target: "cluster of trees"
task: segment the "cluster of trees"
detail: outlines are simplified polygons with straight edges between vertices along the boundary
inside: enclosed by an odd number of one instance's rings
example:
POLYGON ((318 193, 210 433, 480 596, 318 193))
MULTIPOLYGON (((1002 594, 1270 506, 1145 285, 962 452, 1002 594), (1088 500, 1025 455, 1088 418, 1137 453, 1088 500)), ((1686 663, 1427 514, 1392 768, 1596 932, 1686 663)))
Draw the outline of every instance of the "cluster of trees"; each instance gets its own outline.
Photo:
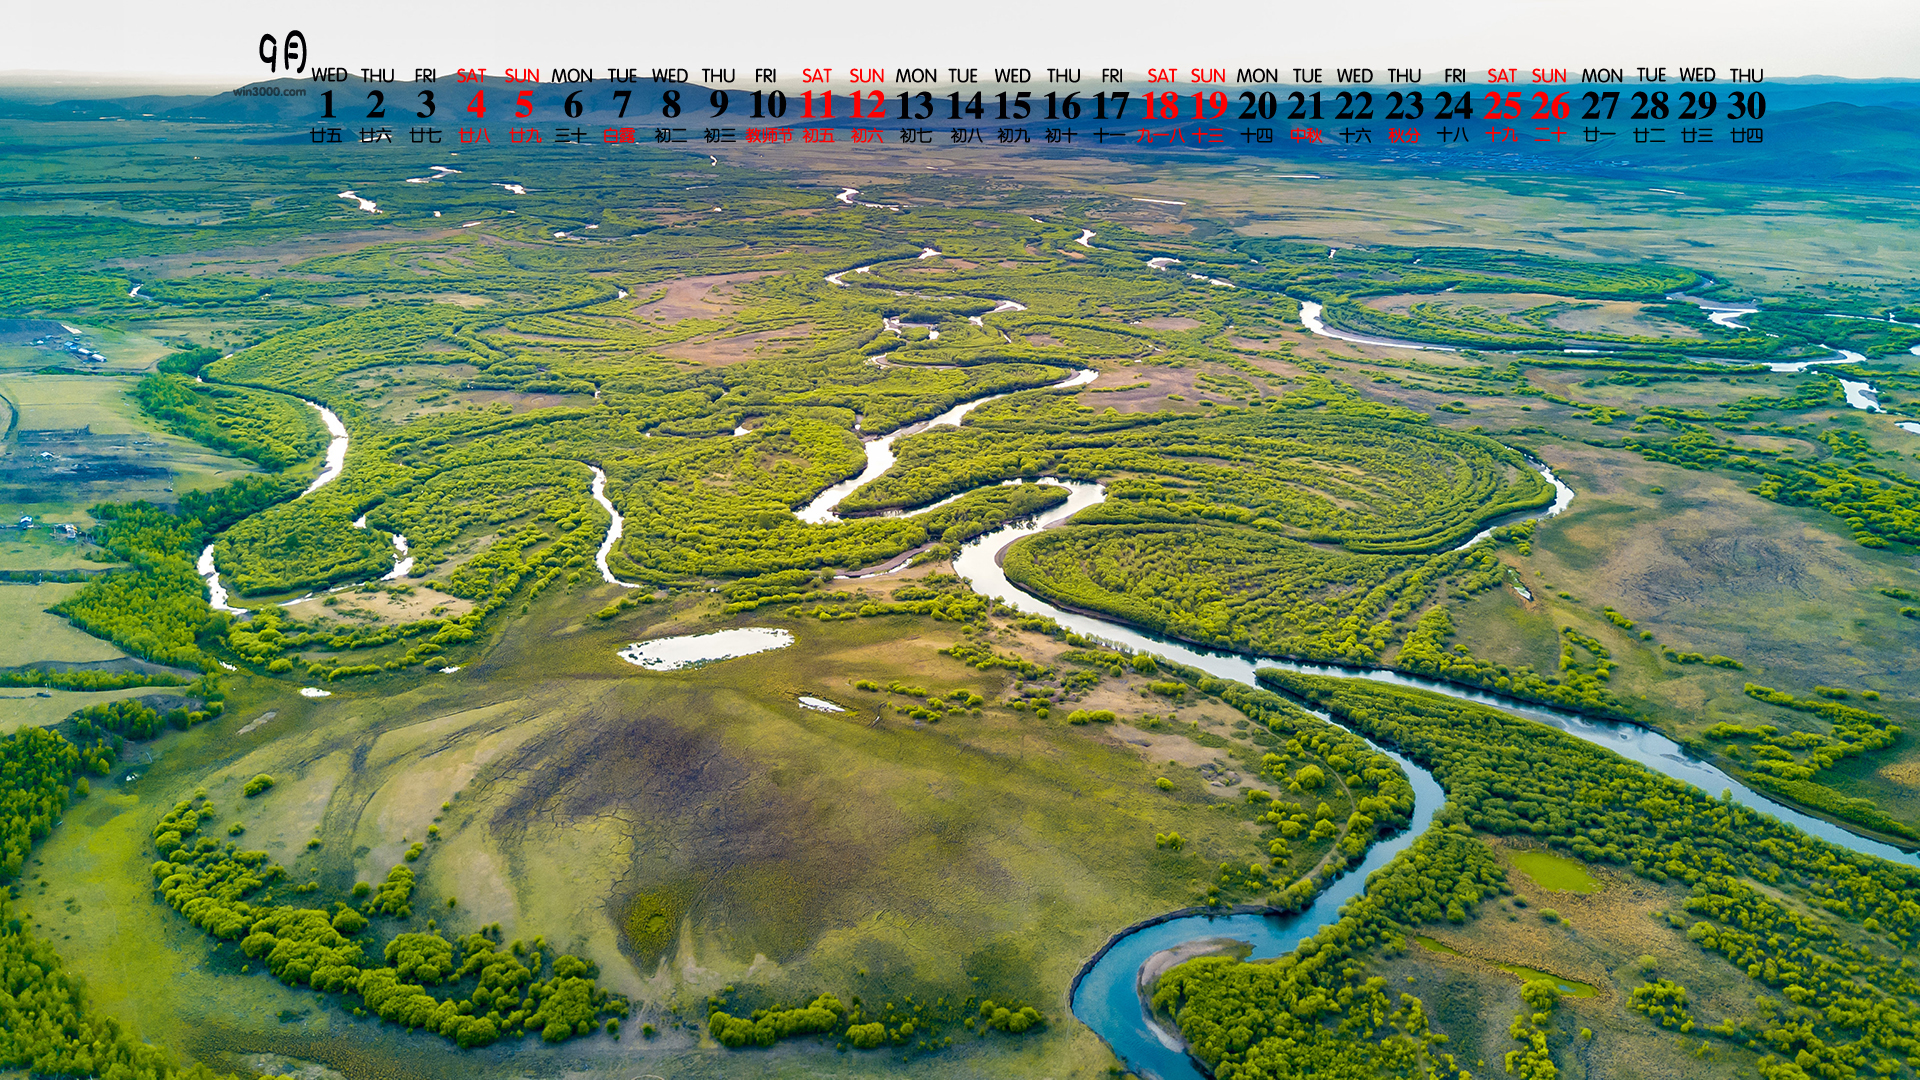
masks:
POLYGON ((975 999, 951 1004, 945 997, 932 1004, 913 1004, 910 996, 902 1006, 890 1001, 875 1010, 866 1006, 857 994, 845 1005, 833 993, 823 993, 805 1005, 786 1007, 777 1003, 753 1010, 745 1016, 732 1014, 721 997, 709 998, 707 1024, 715 1040, 728 1048, 767 1047, 785 1039, 816 1035, 843 1038, 842 1046, 865 1051, 917 1042, 920 1049, 952 1045, 952 1036, 938 1036, 944 1025, 961 1018, 965 1029, 1019 1035, 1045 1024, 1040 1011, 1019 1001, 980 1000, 976 1014, 967 1014, 975 999))
POLYGON ((944 655, 948 655, 980 671, 1003 669, 1012 671, 1024 680, 1043 680, 1053 678, 1053 669, 1016 655, 998 652, 985 642, 962 640, 940 652, 944 655))
POLYGON ((1521 987, 1522 998, 1531 1011, 1515 1017, 1509 1029, 1512 1038, 1522 1044, 1522 1048, 1506 1052, 1503 1061, 1505 1072, 1522 1080, 1555 1080, 1559 1071, 1552 1061, 1548 1030, 1551 1014, 1559 1004, 1558 987, 1550 980, 1527 980, 1521 987))
POLYGON ((486 932, 470 935, 456 950, 431 921, 425 932, 400 932, 389 939, 376 964, 358 938, 371 928, 370 916, 408 921, 415 875, 405 866, 395 866, 378 891, 356 889, 359 911, 339 900, 329 909, 275 903, 269 886, 287 879, 286 870, 260 851, 242 851, 201 832, 214 815, 203 795, 176 804, 152 829, 157 860, 150 871, 165 902, 212 937, 237 941, 246 956, 264 961, 267 970, 283 983, 361 999, 359 1008, 406 1027, 428 1029, 466 1048, 536 1031, 549 1043, 591 1033, 606 1019, 627 1015, 627 1001, 598 988, 591 964, 564 954, 553 957, 550 977, 539 979, 547 961, 539 938, 531 950, 518 940, 502 955, 486 932))
POLYGON ((1663 656, 1670 662, 1681 665, 1700 664, 1734 670, 1744 670, 1744 666, 1741 662, 1719 654, 1704 654, 1696 652, 1685 652, 1677 651, 1670 647, 1663 647, 1663 656))
POLYGON ((1603 674, 1609 658, 1599 642, 1580 634, 1581 641, 1563 635, 1561 669, 1555 676, 1544 676, 1527 667, 1493 663, 1474 658, 1464 645, 1446 646, 1455 631, 1447 608, 1437 605, 1420 616, 1395 658, 1396 668, 1461 684, 1484 687, 1515 697, 1603 716, 1626 717, 1632 712, 1605 684, 1603 674), (1582 668, 1572 650, 1576 643, 1585 648, 1590 641, 1597 649, 1593 668, 1582 668))
MULTIPOLYGON (((808 1005, 792 1008, 777 1007, 755 1010, 749 1017, 736 1017, 714 1005, 707 1018, 709 1029, 716 1041, 727 1047, 770 1046, 779 1040, 804 1035, 832 1033, 850 1013, 834 994, 821 994, 808 1005)), ((858 1049, 871 1048, 860 1044, 868 1041, 860 1038, 855 1044, 858 1049)))
MULTIPOLYGON (((1688 1033, 1694 1030, 1695 1024, 1688 1007, 1688 997, 1685 988, 1663 977, 1634 988, 1630 994, 1628 1004, 1630 1008, 1645 1015, 1660 1026, 1688 1033)), ((1709 924, 1699 923, 1694 925, 1707 929, 1709 924)))
POLYGON ((1759 1051, 1771 1069, 1789 1065, 1809 1075, 1850 1075, 1854 1070, 1898 1065, 1920 1045, 1920 986, 1903 955, 1920 944, 1920 870, 1848 851, 1652 771, 1553 729, 1472 704, 1396 688, 1263 670, 1261 678, 1314 701, 1339 719, 1430 768, 1449 796, 1442 820, 1495 833, 1529 835, 1583 860, 1615 864, 1657 882, 1678 881, 1690 886, 1689 919, 1673 915, 1677 929, 1787 1001, 1717 1027, 1718 1035, 1759 1051))
POLYGON ((279 471, 315 456, 326 447, 328 436, 315 413, 298 400, 280 394, 194 382, 183 375, 162 373, 145 377, 134 387, 133 396, 143 410, 172 432, 251 461, 268 470, 279 471))
POLYGON ((33 845, 46 837, 74 795, 73 780, 86 762, 104 757, 110 764, 117 748, 102 738, 82 747, 47 729, 27 728, 0 740, 0 883, 18 878, 33 845))
POLYGON ((0 687, 43 687, 62 690, 99 691, 149 686, 184 686, 192 680, 166 672, 114 671, 30 667, 0 672, 0 687))
POLYGON ((92 739, 102 733, 142 740, 150 739, 161 733, 163 726, 182 730, 224 713, 224 702, 212 696, 218 692, 217 682, 210 674, 194 681, 193 688, 208 699, 203 709, 190 709, 183 705, 173 707, 162 713, 138 699, 124 699, 87 706, 70 716, 81 739, 92 739))

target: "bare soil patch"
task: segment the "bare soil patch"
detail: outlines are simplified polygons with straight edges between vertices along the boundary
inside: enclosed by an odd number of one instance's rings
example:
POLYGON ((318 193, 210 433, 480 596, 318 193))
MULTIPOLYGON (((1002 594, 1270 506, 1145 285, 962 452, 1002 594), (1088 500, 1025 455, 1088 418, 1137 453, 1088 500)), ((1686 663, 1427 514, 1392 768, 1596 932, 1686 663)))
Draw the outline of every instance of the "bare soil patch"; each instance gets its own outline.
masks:
POLYGON ((664 295, 656 300, 649 299, 634 308, 636 313, 649 317, 662 317, 675 321, 692 318, 716 318, 734 311, 740 303, 734 289, 740 284, 770 276, 770 270, 724 275, 708 275, 683 278, 659 285, 638 287, 634 292, 649 297, 664 290, 664 295))

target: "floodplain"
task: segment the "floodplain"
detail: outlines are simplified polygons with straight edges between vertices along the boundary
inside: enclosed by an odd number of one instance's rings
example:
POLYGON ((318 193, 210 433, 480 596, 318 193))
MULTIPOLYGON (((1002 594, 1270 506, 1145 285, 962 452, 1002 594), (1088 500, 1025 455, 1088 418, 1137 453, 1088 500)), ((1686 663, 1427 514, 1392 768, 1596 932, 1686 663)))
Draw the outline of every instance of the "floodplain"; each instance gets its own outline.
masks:
MULTIPOLYGON (((10 121, 4 137, 62 141, 0 199, 8 260, 0 317, 86 327, 109 361, 7 341, 5 491, 34 526, 0 542, 0 621, 21 628, 0 657, 0 729, 38 796, 6 802, 7 960, 53 954, 89 988, 62 1009, 120 1025, 107 1057, 248 1072, 311 1066, 349 1077, 628 1070, 676 1075, 1113 1075, 1117 1036, 1075 1011, 1075 978, 1116 932, 1177 910, 1298 912, 1378 843, 1433 820, 1342 915, 1285 960, 1206 955, 1173 967, 1143 993, 1200 1061, 1223 1076, 1350 1075, 1802 1076, 1857 1066, 1905 1076, 1920 998, 1900 958, 1920 937, 1912 863, 1855 853, 1509 712, 1461 702, 1470 693, 1654 729, 1763 797, 1902 852, 1920 847, 1915 651, 1920 605, 1920 391, 1920 243, 1895 194, 1690 182, 1674 197, 1631 177, 1422 174, 1362 163, 1276 180, 1271 162, 1152 169, 1131 158, 876 156, 857 175, 813 152, 580 156, 526 177, 502 151, 396 149, 392 163, 201 133, 89 163, 84 139, 10 121), (957 555, 1073 498, 1085 509, 996 553, 1009 581, 1034 601, 1193 647, 1332 667, 1239 685, 981 596, 954 572, 957 555), (669 672, 621 659, 636 642, 743 627, 778 628, 793 645, 669 672), (1444 801, 1420 818, 1409 769, 1437 782, 1444 801), (1760 308, 1748 327, 1714 319, 1699 300, 1760 308), (891 465, 811 514, 896 440, 891 465), (1425 692, 1351 678, 1371 670, 1432 680, 1425 692), (335 470, 321 406, 349 433, 335 470), (27 476, 58 457, 98 476, 27 476), (139 197, 88 194, 103 174, 139 197)), ((3 1064, 52 1072, 78 1044, 6 1042, 3 1064)))

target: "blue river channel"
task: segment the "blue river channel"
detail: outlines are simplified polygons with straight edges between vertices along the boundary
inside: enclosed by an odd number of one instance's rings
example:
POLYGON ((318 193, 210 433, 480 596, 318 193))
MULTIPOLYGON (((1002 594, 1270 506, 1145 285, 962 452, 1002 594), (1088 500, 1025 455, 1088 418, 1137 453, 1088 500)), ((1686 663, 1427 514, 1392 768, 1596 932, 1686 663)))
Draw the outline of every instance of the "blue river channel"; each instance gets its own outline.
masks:
MULTIPOLYGON (((955 561, 956 570, 977 592, 1028 613, 1048 616, 1072 631, 1198 669, 1223 679, 1254 686, 1256 668, 1274 668, 1309 674, 1375 680, 1472 701, 1557 728, 1709 793, 1730 792, 1734 801, 1842 847, 1918 867, 1920 857, 1786 807, 1751 790, 1658 733, 1630 724, 1595 720, 1446 683, 1387 671, 1252 657, 1191 647, 1090 615, 1062 610, 1014 587, 1003 574, 998 557, 1009 546, 1104 500, 1106 491, 1097 484, 1045 481, 1068 488, 1068 501, 1029 520, 1001 528, 966 545, 955 561)), ((1432 775, 1389 749, 1374 745, 1403 768, 1416 794, 1410 828, 1376 844, 1360 864, 1325 889, 1308 909, 1295 915, 1187 915, 1142 925, 1124 933, 1083 968, 1070 1004, 1074 1015, 1104 1039, 1130 1070, 1156 1080, 1199 1080, 1206 1075, 1173 1035, 1152 1020, 1136 986, 1142 966, 1156 953, 1193 941, 1229 939, 1252 945, 1252 959, 1283 956, 1337 918, 1340 906, 1363 891, 1367 877, 1413 843, 1430 825, 1445 797, 1432 775)), ((1572 492, 1554 479, 1562 497, 1539 517, 1559 513, 1571 500, 1572 492)))

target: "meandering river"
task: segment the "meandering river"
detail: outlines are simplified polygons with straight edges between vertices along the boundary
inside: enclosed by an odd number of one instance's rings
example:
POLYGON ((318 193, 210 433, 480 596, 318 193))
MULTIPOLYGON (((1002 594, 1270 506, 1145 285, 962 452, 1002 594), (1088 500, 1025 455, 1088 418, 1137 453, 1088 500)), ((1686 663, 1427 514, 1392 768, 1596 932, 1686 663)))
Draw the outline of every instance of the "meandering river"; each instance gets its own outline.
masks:
MULTIPOLYGON (((999 562, 1006 548, 1105 500, 1101 485, 1045 478, 1039 481, 1068 489, 1066 502, 1022 522, 1006 525, 966 544, 954 560, 955 570, 975 591, 1027 613, 1048 616, 1066 628, 1136 652, 1144 652, 1246 685, 1256 685, 1255 670, 1264 666, 1317 675, 1380 681, 1472 701, 1557 728, 1710 793, 1726 791, 1736 802, 1848 849, 1919 867, 1919 857, 1781 805, 1746 787, 1659 733, 1630 724, 1597 720, 1444 682, 1393 672, 1225 653, 1163 638, 1099 616, 1062 609, 1017 588, 1006 577, 999 562)), ((1254 959, 1282 956, 1337 918, 1340 906, 1362 892, 1368 875, 1384 866, 1428 828, 1445 797, 1430 773, 1370 739, 1368 743, 1400 764, 1414 788, 1415 804, 1409 828, 1374 845, 1359 865, 1328 886, 1305 911, 1291 916, 1171 914, 1120 931, 1077 974, 1070 997, 1073 1014, 1100 1035, 1131 1070, 1161 1080, 1196 1080, 1204 1075, 1175 1036, 1153 1022, 1137 984, 1141 969, 1156 953, 1198 940, 1226 938, 1249 943, 1254 959)), ((837 521, 832 511, 845 496, 882 476, 893 463, 892 439, 942 422, 957 424, 970 409, 1001 394, 955 406, 927 425, 867 443, 867 468, 858 476, 828 490, 801 512, 802 520, 837 521)), ((1575 493, 1542 464, 1536 466, 1557 491, 1553 505, 1520 517, 1547 518, 1567 509, 1575 493)), ((1090 381, 1086 371, 1059 386, 1090 381)), ((1490 529, 1478 533, 1465 547, 1485 538, 1490 529)))
MULTIPOLYGON (((302 493, 302 498, 331 483, 341 475, 350 442, 350 433, 336 413, 316 402, 301 399, 303 403, 318 413, 330 437, 321 472, 302 493)), ((230 605, 230 594, 222 585, 214 560, 214 543, 210 543, 202 550, 195 569, 207 584, 210 606, 215 610, 235 614, 245 614, 248 610, 230 605)), ((407 545, 404 537, 394 533, 393 542, 397 552, 396 570, 382 580, 391 580, 410 572, 413 560, 406 559, 407 545)), ((364 517, 354 524, 362 528, 366 527, 364 517)), ((196 375, 196 383, 205 381, 196 375)))
MULTIPOLYGON (((1169 640, 1096 616, 1059 608, 1013 586, 999 566, 1005 548, 1104 500, 1101 486, 1067 481, 1069 501, 1028 521, 1004 527, 963 546, 954 568, 976 591, 1028 613, 1047 616, 1075 632, 1202 670, 1217 677, 1254 686, 1256 668, 1267 667, 1317 675, 1363 679, 1430 691, 1475 702, 1554 727, 1708 792, 1729 791, 1735 801, 1838 845, 1918 867, 1920 858, 1773 802, 1687 752, 1665 736, 1631 724, 1600 721, 1435 680, 1381 670, 1260 658, 1216 651, 1169 640)), ((1374 749, 1393 758, 1408 775, 1417 797, 1411 825, 1394 838, 1376 844, 1360 864, 1324 891, 1307 910, 1292 916, 1238 915, 1182 915, 1123 930, 1077 975, 1071 999, 1074 1014, 1108 1042, 1131 1070, 1164 1080, 1202 1077, 1175 1038, 1154 1023, 1135 986, 1139 970, 1154 954, 1187 942, 1225 937, 1250 943, 1254 959, 1281 956, 1337 918, 1339 906, 1361 892, 1367 876, 1383 866, 1427 828, 1444 797, 1429 772, 1369 740, 1374 749)), ((1553 478, 1560 500, 1534 517, 1555 514, 1571 501, 1572 491, 1553 478)))

